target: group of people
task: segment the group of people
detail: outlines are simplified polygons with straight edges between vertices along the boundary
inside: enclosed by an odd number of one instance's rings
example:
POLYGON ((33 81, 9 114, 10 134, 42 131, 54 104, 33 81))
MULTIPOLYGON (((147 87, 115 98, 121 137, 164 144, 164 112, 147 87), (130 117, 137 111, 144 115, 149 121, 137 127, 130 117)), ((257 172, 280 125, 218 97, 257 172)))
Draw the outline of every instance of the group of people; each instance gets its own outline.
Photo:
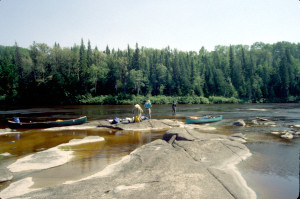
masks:
MULTIPOLYGON (((143 111, 143 110, 139 104, 135 104, 133 110, 134 122, 140 122, 141 120, 142 115, 143 111)), ((144 105, 145 108, 149 119, 151 119, 151 109, 152 105, 150 100, 149 101, 148 99, 144 105)), ((176 115, 176 103, 177 102, 173 101, 172 106, 173 115, 176 115)))
MULTIPOLYGON (((139 122, 141 121, 141 117, 143 112, 143 110, 139 104, 135 104, 133 110, 134 122, 139 122)), ((145 108, 149 119, 151 119, 151 109, 152 105, 150 100, 147 100, 147 101, 144 105, 145 108)))

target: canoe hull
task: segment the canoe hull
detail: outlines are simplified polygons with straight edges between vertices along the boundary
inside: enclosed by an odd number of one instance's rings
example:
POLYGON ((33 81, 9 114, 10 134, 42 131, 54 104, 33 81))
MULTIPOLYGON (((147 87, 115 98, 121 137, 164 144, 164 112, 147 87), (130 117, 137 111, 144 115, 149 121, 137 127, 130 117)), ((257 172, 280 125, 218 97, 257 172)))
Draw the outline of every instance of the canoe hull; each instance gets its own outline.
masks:
POLYGON ((12 129, 35 129, 42 128, 59 127, 64 126, 77 125, 85 123, 87 120, 87 118, 88 117, 84 116, 76 119, 57 121, 39 122, 22 123, 17 123, 13 121, 8 121, 8 127, 12 129))
POLYGON ((219 121, 223 119, 222 116, 219 116, 215 117, 208 117, 192 118, 193 117, 186 118, 186 124, 197 124, 208 123, 215 122, 219 121))

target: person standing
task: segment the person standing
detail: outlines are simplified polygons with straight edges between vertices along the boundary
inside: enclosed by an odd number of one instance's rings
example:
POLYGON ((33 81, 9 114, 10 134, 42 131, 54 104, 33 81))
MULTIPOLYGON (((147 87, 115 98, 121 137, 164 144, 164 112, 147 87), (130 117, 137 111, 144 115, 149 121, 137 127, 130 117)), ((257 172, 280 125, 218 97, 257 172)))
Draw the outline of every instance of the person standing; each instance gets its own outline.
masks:
POLYGON ((176 102, 174 100, 172 104, 173 115, 176 115, 176 102))
POLYGON ((150 101, 151 100, 147 100, 147 101, 144 105, 148 114, 149 119, 151 119, 151 109, 152 105, 150 101))

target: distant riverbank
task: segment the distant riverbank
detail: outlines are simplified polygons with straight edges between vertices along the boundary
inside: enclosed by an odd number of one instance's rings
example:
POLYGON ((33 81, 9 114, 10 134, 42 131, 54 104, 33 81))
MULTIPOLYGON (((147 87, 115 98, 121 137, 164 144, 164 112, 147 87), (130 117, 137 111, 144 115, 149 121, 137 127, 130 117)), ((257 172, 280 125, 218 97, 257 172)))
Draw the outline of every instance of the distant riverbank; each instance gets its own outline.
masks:
MULTIPOLYGON (((139 104, 143 103, 149 99, 150 99, 152 104, 170 104, 174 101, 179 104, 227 104, 248 103, 253 103, 253 101, 245 100, 234 97, 212 96, 206 97, 193 95, 185 96, 170 96, 160 95, 156 96, 130 95, 119 95, 115 96, 111 95, 103 95, 94 97, 91 95, 87 95, 85 96, 81 96, 78 100, 79 103, 88 105, 88 104, 111 105, 120 105, 139 104)), ((269 103, 278 102, 285 103, 289 102, 299 103, 300 99, 295 98, 291 98, 286 101, 279 99, 273 99, 274 101, 263 99, 259 101, 255 101, 254 103, 269 103)))
POLYGON ((26 106, 36 106, 67 105, 126 105, 141 104, 145 103, 149 98, 152 104, 162 105, 163 104, 172 104, 174 101, 178 104, 228 104, 259 103, 300 103, 300 97, 291 97, 284 99, 279 98, 269 99, 264 99, 254 100, 244 99, 236 97, 212 96, 207 97, 195 95, 179 96, 174 96, 158 95, 154 96, 150 95, 135 95, 129 94, 107 95, 102 95, 94 96, 90 94, 85 95, 80 95, 76 96, 69 102, 63 101, 63 100, 58 103, 54 101, 47 102, 47 105, 42 101, 37 102, 19 99, 2 98, 0 97, 0 106, 5 103, 4 107, 15 104, 26 106))
POLYGON ((78 101, 82 104, 91 104, 110 105, 108 104, 114 105, 118 105, 139 104, 143 103, 147 100, 150 99, 152 104, 170 104, 174 102, 174 101, 179 104, 224 104, 233 103, 231 104, 240 103, 244 103, 245 101, 238 99, 234 97, 229 98, 217 96, 204 97, 200 96, 167 96, 163 95, 153 96, 147 96, 137 95, 139 96, 131 95, 119 95, 115 96, 109 95, 103 95, 95 97, 89 95, 87 96, 81 96, 80 100, 78 101))

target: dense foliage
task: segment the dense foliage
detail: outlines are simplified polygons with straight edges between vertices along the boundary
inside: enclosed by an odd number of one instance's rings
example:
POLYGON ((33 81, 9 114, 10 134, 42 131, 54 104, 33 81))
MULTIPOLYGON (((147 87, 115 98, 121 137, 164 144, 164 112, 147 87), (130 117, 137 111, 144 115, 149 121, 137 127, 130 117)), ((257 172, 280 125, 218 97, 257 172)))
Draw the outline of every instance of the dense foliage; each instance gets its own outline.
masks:
POLYGON ((52 48, 42 43, 33 43, 29 49, 21 48, 16 44, 10 47, 0 46, 0 103, 46 104, 70 104, 74 103, 101 104, 129 104, 142 101, 150 97, 154 103, 169 103, 174 99, 181 103, 221 103, 252 102, 300 102, 300 44, 285 42, 280 42, 273 44, 256 43, 251 46, 236 45, 232 46, 216 46, 214 51, 208 52, 203 46, 199 52, 185 52, 174 49, 166 48, 161 50, 136 46, 133 50, 128 46, 127 50, 111 49, 107 46, 105 51, 99 51, 97 47, 92 50, 90 40, 86 47, 82 39, 80 46, 76 45, 70 48, 63 48, 56 42, 52 48))

